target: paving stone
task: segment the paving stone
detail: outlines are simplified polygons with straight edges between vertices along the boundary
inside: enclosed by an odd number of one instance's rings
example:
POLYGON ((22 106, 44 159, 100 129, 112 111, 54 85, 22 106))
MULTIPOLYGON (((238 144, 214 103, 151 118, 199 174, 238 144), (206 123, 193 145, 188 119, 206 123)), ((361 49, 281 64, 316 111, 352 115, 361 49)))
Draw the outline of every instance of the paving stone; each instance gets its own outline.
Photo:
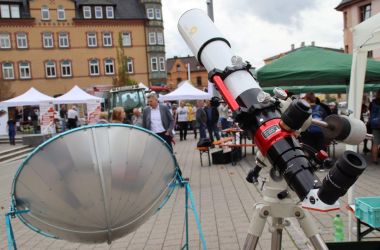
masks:
MULTIPOLYGON (((254 157, 250 154, 235 166, 227 164, 201 168, 198 153, 194 149, 197 140, 190 139, 186 141, 177 142, 174 148, 179 164, 185 177, 190 177, 190 182, 208 249, 238 249, 243 247, 249 225, 254 209, 254 204, 262 199, 260 187, 245 182, 246 173, 254 166, 254 157)), ((185 189, 176 189, 166 205, 133 233, 115 241, 110 245, 105 244, 95 245, 87 245, 58 240, 49 239, 31 231, 17 219, 12 220, 15 236, 20 249, 143 249, 179 249, 184 243, 185 236, 184 217, 185 189)), ((358 180, 354 190, 354 197, 376 195, 380 189, 380 168, 370 164, 368 168, 358 180)), ((306 241, 308 242, 297 221, 292 217, 292 224, 283 230, 283 249, 307 249, 306 241)), ((10 203, 10 194, 12 179, 21 161, 5 166, 0 167, 0 207, 8 208, 10 203)), ((332 220, 337 212, 322 213, 311 212, 312 217, 323 238, 327 241, 333 241, 333 233, 332 220)), ((201 249, 200 239, 191 209, 189 209, 189 236, 191 249, 201 249)), ((269 220, 264 229, 257 248, 265 250, 270 249, 271 235, 268 229, 269 220)), ((348 237, 348 226, 349 214, 346 209, 347 196, 341 198, 341 208, 340 213, 346 227, 344 236, 348 237)), ((0 233, 0 249, 6 249, 6 236, 0 233)), ((5 232, 4 220, 0 220, 0 232, 5 232)), ((337 145, 337 156, 342 153, 343 145, 337 145)), ((318 172, 317 175, 322 179, 327 172, 318 172)), ((2 217, 7 209, 2 209, 0 213, 2 217)), ((263 174, 267 173, 269 169, 263 169, 263 174)), ((379 232, 371 235, 380 236, 379 232)), ((352 225, 357 226, 353 220, 352 225)), ((354 232, 353 239, 357 237, 354 232)), ((369 160, 369 155, 364 157, 369 160)))

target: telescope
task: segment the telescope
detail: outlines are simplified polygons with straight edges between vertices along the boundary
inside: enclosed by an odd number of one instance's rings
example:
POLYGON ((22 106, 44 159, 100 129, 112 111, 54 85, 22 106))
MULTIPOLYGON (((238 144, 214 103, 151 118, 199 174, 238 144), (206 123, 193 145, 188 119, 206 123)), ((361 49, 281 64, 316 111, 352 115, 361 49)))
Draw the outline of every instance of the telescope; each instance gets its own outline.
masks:
MULTIPOLYGON (((262 228, 266 222, 261 219, 272 215, 274 226, 280 231, 278 224, 282 221, 277 219, 285 216, 275 202, 283 203, 288 206, 293 216, 297 217, 306 234, 316 249, 327 249, 319 234, 311 227, 309 217, 306 213, 291 205, 291 201, 287 202, 282 201, 288 196, 278 198, 277 194, 288 187, 295 192, 300 201, 313 199, 320 201, 326 205, 334 205, 337 201, 357 179, 367 166, 362 156, 352 151, 346 151, 342 157, 329 172, 322 182, 314 175, 312 166, 296 137, 297 133, 308 127, 312 122, 310 105, 302 100, 288 100, 286 94, 278 89, 274 97, 263 91, 258 83, 249 71, 251 65, 234 54, 228 41, 217 29, 214 24, 205 13, 197 9, 192 9, 183 14, 178 23, 179 32, 197 59, 209 72, 209 78, 214 84, 235 115, 235 120, 253 139, 259 150, 257 160, 261 162, 263 166, 272 166, 273 173, 278 173, 278 179, 272 177, 273 182, 264 193, 269 209, 264 205, 257 204, 253 222, 260 225, 251 225, 244 249, 254 249, 262 232, 262 228)), ((358 144, 365 138, 365 125, 351 117, 335 117, 329 119, 323 124, 326 131, 330 132, 329 136, 351 144, 358 144)), ((281 239, 281 235, 277 233, 275 244, 281 239)))

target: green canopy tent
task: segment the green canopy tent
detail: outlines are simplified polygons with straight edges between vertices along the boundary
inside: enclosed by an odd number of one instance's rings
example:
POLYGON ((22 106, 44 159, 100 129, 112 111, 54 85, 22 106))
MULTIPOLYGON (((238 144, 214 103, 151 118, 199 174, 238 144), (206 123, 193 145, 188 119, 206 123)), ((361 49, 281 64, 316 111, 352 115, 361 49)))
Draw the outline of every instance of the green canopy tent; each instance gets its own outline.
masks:
MULTIPOLYGON (((325 89, 320 85, 334 85, 336 86, 343 85, 339 87, 335 87, 338 90, 343 88, 345 93, 347 84, 349 84, 350 78, 352 59, 352 55, 312 46, 298 49, 276 60, 272 63, 264 66, 257 70, 257 79, 262 87, 281 86, 300 86, 309 87, 308 91, 318 92, 316 89, 317 87, 330 93, 333 87, 325 89)), ((372 60, 368 60, 365 83, 380 83, 380 62, 372 60)))
MULTIPOLYGON (((328 94, 331 93, 347 93, 349 85, 307 85, 305 86, 281 86, 282 89, 287 90, 292 93, 295 94, 306 93, 311 92, 328 94)), ((371 84, 366 84, 364 90, 364 92, 375 91, 379 89, 380 89, 380 83, 375 83, 371 84)), ((271 86, 272 87, 263 87, 263 90, 269 93, 273 93, 272 92, 275 87, 271 86)))

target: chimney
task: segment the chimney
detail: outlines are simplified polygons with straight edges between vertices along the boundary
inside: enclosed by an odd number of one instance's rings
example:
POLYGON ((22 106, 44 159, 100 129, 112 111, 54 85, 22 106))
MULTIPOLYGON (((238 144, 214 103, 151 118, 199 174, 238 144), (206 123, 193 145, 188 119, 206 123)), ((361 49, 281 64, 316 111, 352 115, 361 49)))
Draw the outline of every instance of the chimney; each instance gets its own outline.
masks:
POLYGON ((291 44, 291 50, 293 51, 295 48, 295 44, 291 44))
POLYGON ((311 46, 315 46, 315 41, 312 41, 311 44, 311 46))
POLYGON ((305 42, 303 42, 305 41, 301 42, 301 47, 305 47, 305 42))

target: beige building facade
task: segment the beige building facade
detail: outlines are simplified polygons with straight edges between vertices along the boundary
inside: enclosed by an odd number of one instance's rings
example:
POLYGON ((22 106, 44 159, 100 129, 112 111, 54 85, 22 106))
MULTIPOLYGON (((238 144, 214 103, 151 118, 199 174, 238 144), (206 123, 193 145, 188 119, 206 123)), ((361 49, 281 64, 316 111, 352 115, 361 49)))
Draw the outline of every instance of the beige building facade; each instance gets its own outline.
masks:
MULTIPOLYGON (((40 0, 11 2, 0 0, 0 77, 4 83, 10 84, 16 95, 21 94, 33 86, 44 93, 52 96, 65 93, 75 85, 85 89, 94 86, 111 85, 117 76, 122 59, 125 63, 124 70, 128 72, 128 76, 137 82, 142 82, 149 86, 153 79, 149 76, 152 66, 148 60, 146 26, 148 22, 145 5, 138 0, 130 1, 121 1, 56 0, 44 1, 40 0)), ((156 68, 159 69, 158 58, 156 68)))
POLYGON ((193 85, 199 89, 203 90, 208 87, 208 72, 204 67, 200 65, 194 56, 188 56, 186 57, 175 57, 167 59, 167 69, 168 87, 171 89, 176 89, 178 84, 182 81, 188 80, 188 74, 190 68, 190 80, 193 85))
MULTIPOLYGON (((352 53, 353 47, 353 39, 351 29, 358 24, 369 18, 374 15, 380 12, 380 0, 342 0, 341 2, 335 9, 343 13, 343 17, 344 47, 346 53, 352 53)), ((380 60, 380 50, 369 51, 369 56, 376 60, 380 60)))

